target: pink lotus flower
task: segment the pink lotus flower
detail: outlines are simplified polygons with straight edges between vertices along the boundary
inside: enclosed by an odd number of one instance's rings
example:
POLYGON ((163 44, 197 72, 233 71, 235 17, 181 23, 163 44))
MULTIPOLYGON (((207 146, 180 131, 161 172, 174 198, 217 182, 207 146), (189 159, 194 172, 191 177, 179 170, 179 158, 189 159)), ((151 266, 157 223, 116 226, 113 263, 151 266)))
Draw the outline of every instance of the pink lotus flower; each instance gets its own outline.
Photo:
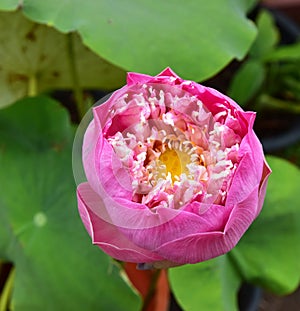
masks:
POLYGON ((80 184, 77 191, 80 216, 94 243, 111 256, 122 261, 144 263, 139 267, 166 267, 203 261, 224 254, 233 248, 250 225, 260 212, 265 195, 268 176, 271 172, 264 158, 262 147, 253 130, 255 113, 243 111, 234 101, 215 90, 180 78, 168 68, 155 77, 129 72, 127 79, 127 85, 113 93, 105 103, 93 109, 93 119, 85 132, 82 157, 87 182, 80 184))

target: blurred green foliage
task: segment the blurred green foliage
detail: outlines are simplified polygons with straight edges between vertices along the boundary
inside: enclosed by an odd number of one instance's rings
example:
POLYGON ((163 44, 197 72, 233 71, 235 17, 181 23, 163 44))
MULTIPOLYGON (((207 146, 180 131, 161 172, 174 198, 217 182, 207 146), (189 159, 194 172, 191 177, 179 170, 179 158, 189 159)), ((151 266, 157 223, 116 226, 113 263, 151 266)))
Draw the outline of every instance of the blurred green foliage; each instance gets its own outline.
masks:
POLYGON ((258 29, 258 34, 252 46, 247 57, 233 77, 229 89, 229 95, 247 109, 253 109, 257 111, 264 109, 284 111, 295 113, 300 113, 300 48, 299 37, 295 43, 287 45, 280 45, 280 36, 278 28, 271 13, 265 10, 261 10, 257 16, 256 22, 258 29))
MULTIPOLYGON (((235 58, 241 60, 249 54, 231 83, 230 94, 244 105, 256 97, 264 100, 262 88, 267 87, 269 96, 273 96, 275 90, 285 90, 291 100, 299 101, 299 71, 295 73, 295 64, 299 64, 299 44, 287 47, 278 47, 278 34, 271 17, 266 11, 259 14, 256 21, 258 33, 253 22, 246 18, 246 13, 256 4, 257 0, 193 0, 183 3, 179 1, 84 1, 54 0, 50 1, 30 0, 0 0, 0 108, 0 186, 0 311, 13 310, 19 311, 60 310, 138 310, 142 302, 120 275, 124 273, 111 259, 91 244, 77 213, 75 191, 71 167, 71 150, 75 127, 70 122, 70 115, 59 103, 50 98, 51 91, 61 89, 73 90, 75 99, 69 106, 71 112, 83 116, 89 107, 84 92, 90 89, 114 90, 124 84, 126 71, 136 71, 155 75, 169 66, 183 78, 200 81, 215 75, 235 58)), ((263 286, 280 294, 291 292, 299 283, 299 206, 296 195, 299 188, 299 169, 283 160, 269 157, 273 171, 263 212, 231 253, 207 262, 170 269, 170 284, 182 308, 190 310, 229 310, 237 310, 237 292, 241 283, 246 281, 263 286)), ((290 158, 298 149, 285 154, 290 158)))

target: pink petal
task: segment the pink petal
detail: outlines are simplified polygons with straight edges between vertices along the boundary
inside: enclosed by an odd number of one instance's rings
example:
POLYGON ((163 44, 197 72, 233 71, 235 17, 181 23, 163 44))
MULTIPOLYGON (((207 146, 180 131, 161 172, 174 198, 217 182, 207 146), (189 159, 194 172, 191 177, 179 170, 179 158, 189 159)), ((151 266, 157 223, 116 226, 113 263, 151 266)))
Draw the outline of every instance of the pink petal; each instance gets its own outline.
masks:
POLYGON ((93 108, 93 111, 94 119, 98 121, 101 126, 100 130, 105 126, 110 117, 112 107, 115 105, 116 98, 117 99, 126 93, 128 89, 128 88, 127 84, 125 86, 119 89, 112 93, 110 97, 103 103, 93 108))
POLYGON ((128 74, 127 72, 127 86, 131 86, 137 84, 137 83, 142 84, 146 83, 154 77, 144 74, 142 74, 133 72, 129 72, 128 74))
POLYGON ((179 76, 168 67, 167 68, 157 75, 153 77, 148 75, 138 73, 130 72, 127 75, 127 85, 130 86, 137 84, 151 83, 156 82, 161 83, 165 83, 173 81, 175 81, 169 78, 175 78, 175 80, 180 79, 178 80, 183 81, 179 76))
POLYGON ((117 114, 111 119, 111 124, 107 132, 106 133, 107 137, 115 135, 118 132, 122 132, 135 125, 139 123, 140 121, 140 115, 141 113, 144 109, 144 107, 136 105, 135 102, 132 102, 127 104, 128 107, 125 113, 117 114))
POLYGON ((251 224, 256 215, 253 211, 253 206, 257 205, 257 195, 258 189, 255 189, 244 201, 239 203, 234 207, 232 215, 230 217, 230 221, 228 222, 224 231, 205 232, 196 234, 188 235, 182 238, 164 244, 154 250, 158 254, 163 257, 165 257, 170 261, 180 264, 195 263, 207 260, 224 254, 231 250, 238 242, 241 237, 251 224))
POLYGON ((102 136, 102 131, 99 127, 99 119, 95 118, 89 125, 84 137, 83 148, 83 163, 87 179, 93 190, 99 194, 104 195, 131 198, 132 196, 132 192, 131 181, 128 172, 124 169, 120 160, 114 152, 112 148, 102 136))
POLYGON ((268 178, 272 171, 271 169, 265 160, 264 159, 264 164, 262 177, 259 192, 259 196, 257 210, 257 215, 259 214, 262 208, 264 201, 267 188, 268 178))
MULTIPOLYGON (((170 218, 170 220, 156 226, 150 227, 146 227, 142 229, 121 229, 133 242, 141 247, 152 250, 154 250, 164 244, 193 234, 219 231, 223 231, 230 214, 232 208, 218 205, 211 205, 210 208, 202 206, 206 204, 195 202, 186 208, 187 211, 183 210, 179 211, 176 217, 170 218), (203 209, 206 210, 203 214, 203 209)), ((167 213, 168 209, 162 208, 157 211, 161 216, 167 213)))
POLYGON ((226 201, 226 205, 230 205, 232 206, 242 201, 257 187, 258 187, 261 181, 264 163, 264 158, 263 154, 262 147, 256 136, 251 129, 248 134, 244 138, 241 143, 240 147, 239 154, 242 158, 237 169, 233 178, 232 182, 226 201))
POLYGON ((88 183, 85 183, 78 186, 77 194, 78 200, 78 207, 81 218, 88 232, 92 238, 93 243, 97 245, 105 252, 112 257, 122 261, 133 262, 151 262, 165 259, 156 254, 145 249, 139 247, 126 238, 126 237, 123 233, 119 231, 117 227, 95 214, 93 212, 89 207, 91 205, 97 205, 102 206, 102 212, 105 219, 109 216, 104 214, 105 208, 102 199, 92 190, 88 183))

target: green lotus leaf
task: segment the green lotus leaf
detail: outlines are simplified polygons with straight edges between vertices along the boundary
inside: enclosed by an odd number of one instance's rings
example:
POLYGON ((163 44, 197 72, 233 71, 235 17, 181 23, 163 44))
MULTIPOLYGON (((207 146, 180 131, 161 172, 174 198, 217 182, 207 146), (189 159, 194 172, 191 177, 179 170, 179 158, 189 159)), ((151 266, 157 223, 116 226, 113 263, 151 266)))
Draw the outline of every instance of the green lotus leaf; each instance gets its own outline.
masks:
POLYGON ((110 64, 95 54, 90 49, 83 45, 78 35, 74 34, 65 35, 50 27, 32 22, 23 16, 22 12, 0 12, 0 88, 1 96, 0 107, 6 106, 27 95, 35 95, 42 92, 55 89, 72 89, 74 85, 74 70, 76 71, 79 87, 86 89, 101 89, 112 90, 124 84, 126 75, 124 71, 110 64))
MULTIPOLYGON (((23 0, 22 10, 27 17, 38 22, 53 26, 63 32, 78 31, 86 45, 99 55, 108 61, 128 71, 135 71, 150 74, 157 74, 168 66, 184 78, 199 81, 212 76, 227 65, 234 58, 242 59, 249 49, 256 35, 256 29, 253 23, 246 18, 246 12, 256 1, 226 0, 216 0, 212 1, 200 0, 192 0, 184 2, 179 0, 167 1, 154 0, 126 1, 118 0, 112 1, 102 1, 88 0, 84 2, 77 0, 54 0, 50 1, 30 0, 23 0)), ((7 0, 0 0, 0 9, 12 9, 13 5, 8 5, 7 0)), ((16 8, 19 1, 14 1, 16 8)))
POLYGON ((186 265, 176 268, 172 268, 169 272, 171 287, 178 302, 184 310, 194 311, 203 310, 226 311, 233 311, 238 310, 237 293, 241 281, 237 272, 227 256, 226 255, 215 259, 200 263, 191 265, 186 265))
POLYGON ((92 244, 78 214, 73 176, 71 166, 71 151, 74 131, 70 124, 67 112, 56 102, 46 97, 26 99, 0 111, 0 163, 1 167, 0 182, 1 193, 0 202, 0 259, 14 263, 15 274, 10 308, 16 311, 65 310, 79 311, 86 310, 139 310, 140 301, 120 276, 121 271, 111 259, 92 244))

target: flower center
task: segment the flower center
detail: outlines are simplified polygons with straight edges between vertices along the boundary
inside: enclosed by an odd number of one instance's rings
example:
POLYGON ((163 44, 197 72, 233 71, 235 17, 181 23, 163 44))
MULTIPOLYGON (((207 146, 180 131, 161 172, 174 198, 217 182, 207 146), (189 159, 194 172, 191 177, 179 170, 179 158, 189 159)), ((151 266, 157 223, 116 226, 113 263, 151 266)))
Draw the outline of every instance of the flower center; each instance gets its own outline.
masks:
POLYGON ((237 166, 240 138, 230 129, 225 125, 215 120, 213 116, 203 105, 201 101, 187 93, 172 93, 162 89, 143 86, 140 93, 135 93, 123 98, 118 109, 112 112, 114 116, 118 115, 120 119, 113 117, 114 126, 119 127, 119 123, 123 123, 124 130, 112 133, 106 137, 125 168, 129 172, 132 182, 133 200, 145 204, 151 209, 157 206, 163 206, 177 209, 194 199, 209 204, 213 203, 220 204, 224 202, 231 179, 237 166), (138 111, 139 118, 135 119, 137 113, 132 107, 138 111))
POLYGON ((181 158, 177 151, 176 151, 172 149, 168 149, 162 154, 161 154, 158 160, 165 166, 166 174, 167 176, 170 172, 173 183, 174 183, 176 177, 177 180, 181 174, 183 169, 182 166, 181 162, 181 158))
MULTIPOLYGON (((171 149, 167 148, 160 156, 158 160, 165 168, 165 169, 162 175, 165 177, 170 173, 173 184, 176 180, 178 181, 181 174, 183 173, 187 173, 186 165, 190 163, 190 158, 185 152, 178 150, 171 149)), ((161 164, 157 166, 161 167, 161 164)))

